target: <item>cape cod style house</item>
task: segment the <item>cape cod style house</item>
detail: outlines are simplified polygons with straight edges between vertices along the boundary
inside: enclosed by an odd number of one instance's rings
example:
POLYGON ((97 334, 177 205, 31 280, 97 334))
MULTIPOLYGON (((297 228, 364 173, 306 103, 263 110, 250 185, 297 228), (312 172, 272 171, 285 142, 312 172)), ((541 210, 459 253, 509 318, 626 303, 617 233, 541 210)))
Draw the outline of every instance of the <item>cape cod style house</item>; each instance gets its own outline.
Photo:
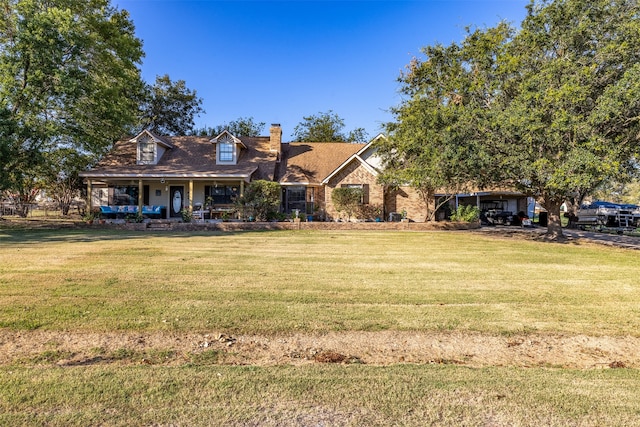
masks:
MULTIPOLYGON (((159 136, 147 130, 130 139, 116 142, 111 152, 92 169, 81 174, 86 182, 89 208, 93 210, 99 208, 104 216, 119 217, 140 213, 147 217, 167 219, 180 218, 183 210, 194 212, 197 219, 214 219, 232 215, 234 198, 242 194, 247 184, 254 180, 276 181, 282 186, 281 210, 286 213, 297 211, 317 220, 335 220, 341 216, 332 203, 331 193, 335 188, 347 186, 363 189, 364 220, 399 220, 399 212, 405 212, 408 218, 415 221, 424 221, 425 206, 416 192, 407 187, 391 189, 376 182, 381 166, 372 144, 381 134, 367 144, 333 143, 283 143, 281 125, 272 124, 269 136, 249 137, 237 137, 226 131, 215 137, 183 136, 171 137, 159 136)), ((496 194, 490 192, 484 194, 462 195, 456 201, 463 200, 480 205, 482 197, 485 202, 496 194)), ((521 203, 513 194, 505 195, 505 202, 519 208, 521 203)))

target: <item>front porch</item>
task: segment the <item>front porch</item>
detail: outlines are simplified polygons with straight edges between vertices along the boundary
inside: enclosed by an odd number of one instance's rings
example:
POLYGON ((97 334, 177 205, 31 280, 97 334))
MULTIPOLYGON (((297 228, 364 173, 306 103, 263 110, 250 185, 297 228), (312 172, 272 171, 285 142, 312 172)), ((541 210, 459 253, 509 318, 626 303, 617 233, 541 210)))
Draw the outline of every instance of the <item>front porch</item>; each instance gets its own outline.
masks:
POLYGON ((235 211, 234 202, 235 198, 244 195, 245 184, 249 180, 232 178, 210 179, 182 179, 152 178, 133 180, 115 179, 87 180, 88 207, 90 212, 99 213, 107 218, 122 219, 127 217, 140 215, 145 218, 164 219, 181 219, 185 213, 197 215, 199 219, 213 219, 226 217, 235 211))

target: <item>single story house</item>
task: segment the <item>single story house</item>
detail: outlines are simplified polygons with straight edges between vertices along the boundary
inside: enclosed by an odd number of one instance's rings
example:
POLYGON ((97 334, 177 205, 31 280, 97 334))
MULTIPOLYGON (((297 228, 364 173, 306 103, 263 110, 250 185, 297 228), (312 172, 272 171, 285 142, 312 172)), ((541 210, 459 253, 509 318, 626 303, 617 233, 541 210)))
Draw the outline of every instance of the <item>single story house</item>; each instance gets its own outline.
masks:
MULTIPOLYGON (((312 216, 317 220, 337 220, 340 216, 333 204, 331 194, 338 187, 357 187, 363 190, 364 219, 399 219, 398 212, 406 212, 408 218, 417 221, 424 221, 425 204, 415 191, 408 187, 391 189, 376 182, 382 166, 372 144, 383 135, 379 135, 368 143, 282 143, 282 129, 277 123, 270 126, 269 136, 249 137, 237 137, 226 131, 215 137, 187 136, 160 136, 146 130, 134 137, 116 142, 112 150, 93 168, 81 174, 87 186, 89 209, 100 208, 105 215, 122 216, 141 212, 146 216, 161 218, 180 218, 184 209, 212 218, 223 217, 232 213, 234 197, 242 195, 246 186, 253 180, 277 181, 282 187, 281 210, 286 213, 297 211, 312 216)), ((475 201, 480 207, 481 201, 494 196, 492 192, 456 196, 456 202, 469 204, 475 201)), ((518 206, 523 195, 505 193, 496 197, 518 206)))

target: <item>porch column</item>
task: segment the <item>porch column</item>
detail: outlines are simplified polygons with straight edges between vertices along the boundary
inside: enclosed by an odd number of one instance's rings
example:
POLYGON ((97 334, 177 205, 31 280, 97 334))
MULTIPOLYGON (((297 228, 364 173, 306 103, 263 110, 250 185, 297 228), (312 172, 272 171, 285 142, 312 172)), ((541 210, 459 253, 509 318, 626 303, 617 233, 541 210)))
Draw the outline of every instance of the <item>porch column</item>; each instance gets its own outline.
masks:
POLYGON ((478 194, 476 194, 477 204, 477 208, 480 209, 480 195, 478 194))
POLYGON ((244 194, 244 180, 241 180, 240 183, 240 196, 243 196, 244 194))
POLYGON ((91 212, 92 210, 92 183, 91 179, 87 179, 87 212, 91 212))
POLYGON ((315 197, 316 187, 309 187, 311 188, 310 195, 310 206, 311 210, 310 214, 314 214, 316 209, 315 202, 315 197))
POLYGON ((189 211, 193 211, 193 193, 194 185, 193 180, 189 180, 189 195, 188 199, 189 211))
POLYGON ((144 199, 144 191, 143 182, 141 178, 138 182, 138 213, 142 215, 142 211, 144 199))
POLYGON ((456 210, 458 209, 459 205, 459 198, 458 194, 456 194, 455 199, 455 206, 456 210))

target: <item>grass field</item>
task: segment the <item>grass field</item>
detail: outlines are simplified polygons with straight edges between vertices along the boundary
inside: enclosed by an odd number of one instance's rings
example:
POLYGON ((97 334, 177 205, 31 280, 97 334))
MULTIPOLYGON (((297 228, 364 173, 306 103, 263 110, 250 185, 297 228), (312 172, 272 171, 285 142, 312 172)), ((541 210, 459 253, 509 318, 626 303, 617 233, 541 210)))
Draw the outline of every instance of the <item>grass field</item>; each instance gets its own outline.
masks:
MULTIPOLYGON (((0 425, 520 425, 640 425, 640 377, 634 352, 640 333, 640 293, 637 252, 587 244, 554 244, 513 237, 498 238, 471 232, 349 232, 135 233, 107 230, 0 230, 0 330, 5 356, 0 358, 0 425), (548 362, 543 353, 553 351, 537 345, 535 364, 508 360, 514 345, 526 361, 526 344, 559 337, 565 340, 589 338, 623 343, 611 364, 576 370, 570 360, 584 357, 585 347, 575 353, 565 350, 561 362, 548 362), (343 363, 323 363, 308 356, 312 344, 300 348, 306 357, 277 354, 281 340, 291 346, 296 339, 320 342, 326 336, 341 338, 351 354, 361 352, 343 363), (435 358, 429 353, 453 339, 504 343, 502 362, 478 361, 470 353, 457 359, 435 358), (378 359, 370 355, 384 338, 395 335, 431 343, 411 351, 387 345, 378 359), (208 347, 176 344, 196 336, 235 337, 208 347), (260 354, 274 353, 271 364, 245 354, 249 338, 260 354), (135 340, 160 341, 151 347, 131 344, 135 340), (66 341, 86 339, 72 347, 66 341)), ((609 349, 601 345, 587 349, 606 359, 609 349)))

